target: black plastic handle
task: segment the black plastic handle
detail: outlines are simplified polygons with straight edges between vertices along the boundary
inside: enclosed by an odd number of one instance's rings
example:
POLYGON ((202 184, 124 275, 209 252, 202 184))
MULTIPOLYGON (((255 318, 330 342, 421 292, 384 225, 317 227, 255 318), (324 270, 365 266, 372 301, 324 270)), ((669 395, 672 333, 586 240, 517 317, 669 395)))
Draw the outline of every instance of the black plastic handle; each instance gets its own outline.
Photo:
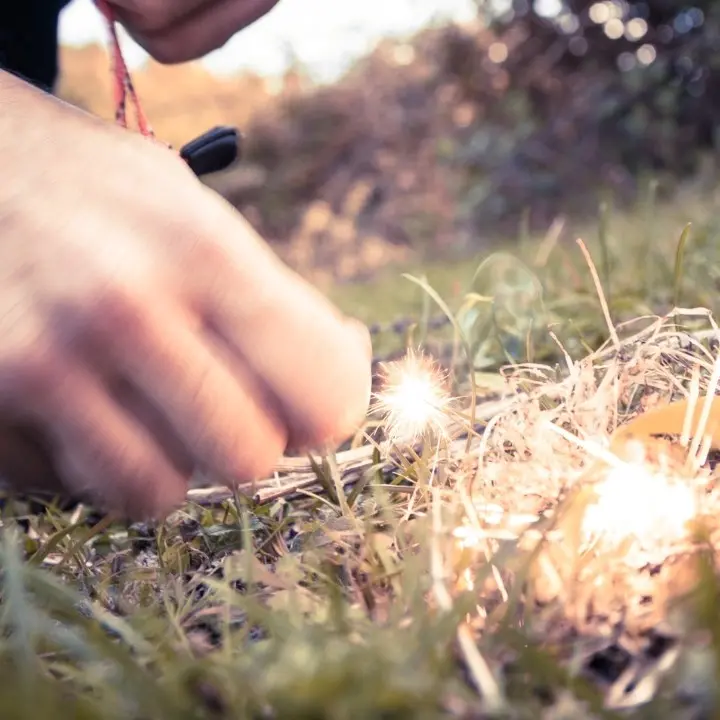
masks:
POLYGON ((240 157, 241 151, 240 145, 242 138, 239 132, 236 128, 224 126, 218 126, 189 142, 180 149, 180 155, 187 163, 193 172, 198 176, 221 171, 226 169, 240 157))

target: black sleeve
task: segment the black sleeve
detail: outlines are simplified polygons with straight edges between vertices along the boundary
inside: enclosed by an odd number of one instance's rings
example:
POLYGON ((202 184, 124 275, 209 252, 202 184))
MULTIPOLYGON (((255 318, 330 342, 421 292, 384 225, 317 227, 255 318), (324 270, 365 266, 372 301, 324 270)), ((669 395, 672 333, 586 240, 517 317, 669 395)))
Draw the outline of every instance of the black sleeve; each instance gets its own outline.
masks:
POLYGON ((58 73, 58 20, 61 9, 71 0, 0 0, 0 67, 19 76, 41 88, 48 91, 53 89, 58 73))

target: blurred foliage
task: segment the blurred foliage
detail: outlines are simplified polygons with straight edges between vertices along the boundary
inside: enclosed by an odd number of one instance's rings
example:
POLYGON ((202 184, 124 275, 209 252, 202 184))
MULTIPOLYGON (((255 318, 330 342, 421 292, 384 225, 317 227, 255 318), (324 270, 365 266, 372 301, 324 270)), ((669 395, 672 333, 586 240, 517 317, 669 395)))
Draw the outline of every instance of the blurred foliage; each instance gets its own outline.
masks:
POLYGON ((293 239, 295 266, 324 264, 318 249, 342 245, 332 219, 343 213, 343 202, 364 183, 364 200, 351 215, 355 259, 369 234, 430 257, 474 250, 514 232, 523 216, 529 227, 546 229, 559 213, 594 214, 600 199, 621 205, 641 200, 640 189, 651 176, 660 199, 668 197, 685 177, 697 174, 716 176, 714 152, 720 108, 720 61, 715 49, 720 39, 720 3, 625 2, 618 0, 592 2, 549 0, 479 1, 477 23, 430 28, 408 42, 386 42, 335 86, 283 100, 249 126, 249 158, 269 172, 261 194, 238 198, 238 205, 251 214, 268 236, 293 239), (305 222, 320 206, 326 212, 327 223, 305 222))
MULTIPOLYGON (((720 2, 679 4, 665 0, 634 2, 626 0, 477 0, 478 19, 463 25, 446 24, 428 28, 411 38, 384 40, 335 84, 316 86, 299 65, 275 82, 246 73, 228 78, 214 77, 195 62, 166 68, 152 61, 136 73, 136 84, 159 136, 177 146, 216 123, 235 123, 245 132, 243 163, 206 181, 239 208, 293 268, 318 280, 342 281, 370 277, 389 264, 418 259, 458 259, 499 239, 514 238, 520 219, 531 229, 545 230, 560 214, 593 215, 600 200, 624 204, 639 200, 639 189, 652 176, 659 199, 670 196, 684 178, 699 173, 714 180, 716 173, 714 152, 720 111, 720 2)), ((99 114, 111 117, 108 60, 102 49, 63 49, 61 95, 99 114)))
POLYGON ((479 64, 473 34, 459 33, 448 55, 448 67, 463 83, 466 98, 487 110, 480 126, 469 129, 463 160, 481 180, 486 197, 474 197, 474 209, 485 217, 519 210, 530 205, 556 213, 560 204, 565 211, 587 198, 586 191, 602 184, 614 188, 622 197, 637 192, 634 177, 643 172, 664 173, 675 179, 697 171, 704 152, 715 149, 720 98, 720 59, 716 50, 720 36, 720 3, 708 1, 683 4, 662 0, 629 1, 625 0, 509 0, 479 0, 478 7, 497 37, 479 64))

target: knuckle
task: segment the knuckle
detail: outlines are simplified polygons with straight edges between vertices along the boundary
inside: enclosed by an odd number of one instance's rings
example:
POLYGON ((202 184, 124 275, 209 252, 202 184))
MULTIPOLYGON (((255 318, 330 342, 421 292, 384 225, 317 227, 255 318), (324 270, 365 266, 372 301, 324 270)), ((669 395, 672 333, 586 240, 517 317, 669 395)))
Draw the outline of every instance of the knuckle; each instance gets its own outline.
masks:
POLYGON ((231 258, 229 253, 223 245, 215 240, 206 232, 202 230, 192 237, 192 244, 189 251, 189 254, 194 266, 204 271, 212 271, 215 275, 217 271, 227 267, 231 262, 231 258))
POLYGON ((122 16, 131 27, 141 32, 159 32, 171 24, 177 12, 175 2, 168 2, 164 0, 124 0, 122 16))
POLYGON ((118 334, 127 339, 140 336, 145 330, 146 324, 144 309, 144 303, 138 291, 119 282, 115 281, 107 284, 93 293, 94 297, 90 298, 86 305, 85 312, 85 322, 89 331, 94 334, 105 335, 111 334, 114 336, 118 334))

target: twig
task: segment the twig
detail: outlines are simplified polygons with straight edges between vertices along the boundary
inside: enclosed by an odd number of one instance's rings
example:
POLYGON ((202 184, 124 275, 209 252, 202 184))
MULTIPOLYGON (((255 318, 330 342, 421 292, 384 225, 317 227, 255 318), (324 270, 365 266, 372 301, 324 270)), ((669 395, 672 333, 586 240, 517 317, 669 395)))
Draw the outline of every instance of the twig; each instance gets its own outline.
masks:
MULTIPOLYGON (((288 457, 280 460, 275 469, 277 473, 290 473, 283 479, 276 477, 257 481, 251 488, 252 498, 257 505, 293 495, 301 491, 317 490, 320 485, 308 458, 288 457)), ((360 447, 337 453, 336 459, 339 481, 343 486, 359 480, 363 474, 373 463, 375 445, 365 445, 360 447)), ((205 506, 216 505, 233 498, 233 491, 225 485, 214 485, 206 487, 191 488, 186 495, 188 501, 205 506)), ((518 399, 514 397, 505 400, 491 401, 478 405, 476 409, 476 420, 482 422, 511 407, 518 399)), ((422 452, 422 441, 405 450, 385 447, 382 454, 386 461, 383 467, 383 472, 389 472, 401 456, 407 458, 422 452)), ((450 444, 451 449, 458 453, 465 450, 466 440, 457 440, 450 444)), ((458 423, 449 432, 461 432, 464 436, 470 430, 458 423)), ((318 457, 315 461, 320 465, 322 460, 318 457)))
MULTIPOLYGON (((284 483, 278 479, 262 480, 263 488, 257 489, 251 496, 254 503, 260 505, 282 498, 287 499, 294 496, 302 496, 312 492, 317 494, 324 490, 314 473, 304 473, 288 477, 284 483)), ((235 497, 232 488, 218 485, 204 488, 194 488, 189 490, 186 496, 188 501, 203 506, 211 506, 220 504, 235 497)), ((372 464, 372 446, 364 462, 355 462, 350 466, 346 463, 338 463, 338 485, 344 488, 361 480, 364 473, 372 464)), ((410 459, 422 449, 417 445, 403 452, 397 451, 395 455, 388 458, 382 469, 385 474, 391 471, 400 457, 410 459)), ((451 443, 451 450, 458 453, 464 449, 466 440, 462 439, 451 443)), ((397 490, 402 492, 403 488, 398 487, 397 490)))

